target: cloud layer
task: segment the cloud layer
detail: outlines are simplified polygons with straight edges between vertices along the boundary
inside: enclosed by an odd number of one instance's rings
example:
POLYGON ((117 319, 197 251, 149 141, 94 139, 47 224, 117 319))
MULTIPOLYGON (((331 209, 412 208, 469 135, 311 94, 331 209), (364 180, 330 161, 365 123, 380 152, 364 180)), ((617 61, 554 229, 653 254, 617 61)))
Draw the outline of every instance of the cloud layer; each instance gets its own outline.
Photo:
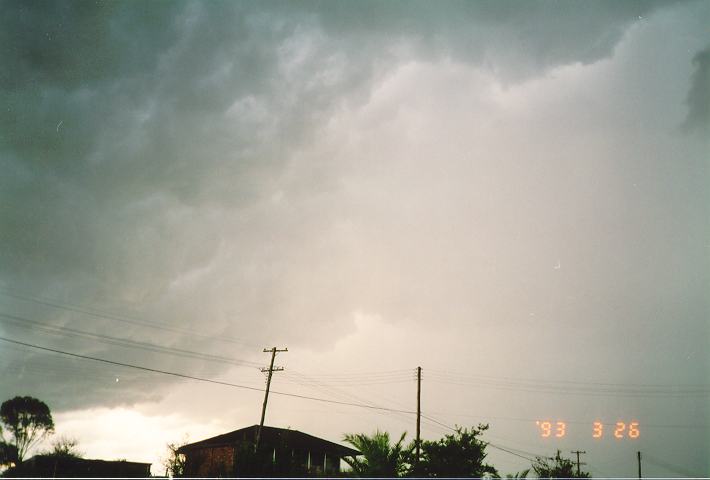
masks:
MULTIPOLYGON (((473 364, 502 352, 539 350, 533 370, 528 358, 512 358, 481 373, 572 378, 585 367, 588 380, 647 383, 707 383, 708 279, 707 110, 708 5, 702 3, 602 2, 575 4, 553 1, 521 4, 509 2, 237 3, 232 2, 60 3, 6 2, 0 30, 1 86, 5 100, 0 121, 0 331, 6 337, 95 356, 208 376, 239 374, 240 382, 261 384, 253 370, 267 344, 287 345, 340 368, 358 369, 338 352, 337 343, 358 331, 357 316, 370 315, 389 327, 426 337, 436 330, 444 336, 429 360, 446 368, 446 340, 476 345, 455 363, 473 364), (250 375, 225 363, 190 357, 185 350, 246 360, 250 375), (173 348, 171 355, 115 343, 118 337, 173 348)), ((173 381, 3 345, 3 396, 30 391, 61 410, 159 401, 169 394, 173 381)), ((420 362, 413 353, 396 367, 420 362)))

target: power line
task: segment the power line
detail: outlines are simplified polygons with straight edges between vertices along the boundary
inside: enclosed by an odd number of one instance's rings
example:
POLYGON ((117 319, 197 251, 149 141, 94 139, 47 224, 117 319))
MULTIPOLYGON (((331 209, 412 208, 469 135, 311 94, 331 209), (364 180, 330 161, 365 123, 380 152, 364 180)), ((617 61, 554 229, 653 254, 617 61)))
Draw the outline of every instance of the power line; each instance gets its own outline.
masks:
MULTIPOLYGON (((172 347, 168 347, 152 343, 139 341, 81 330, 63 326, 53 326, 23 317, 0 312, 0 321, 19 327, 68 337, 89 339, 106 344, 140 349, 157 353, 163 353, 188 358, 198 359, 241 366, 257 368, 261 367, 259 363, 247 360, 210 354, 172 347)), ((380 372, 384 377, 367 380, 364 376, 362 380, 345 381, 337 381, 335 384, 350 385, 379 385, 410 382, 409 376, 396 370, 389 372, 380 372)), ((327 385, 315 379, 308 379, 307 382, 312 382, 322 385, 327 385)))
POLYGON ((494 448, 508 453, 517 457, 522 458, 531 462, 535 462, 536 460, 535 458, 531 458, 514 452, 503 447, 494 444, 488 441, 486 441, 487 445, 488 445, 494 448))
POLYGON ((310 384, 314 386, 322 386, 345 387, 366 386, 385 385, 396 384, 411 383, 411 378, 407 377, 391 377, 390 379, 368 380, 343 381, 329 382, 315 379, 311 380, 304 380, 304 384, 310 384))
MULTIPOLYGON (((36 345, 7 338, 0 337, 0 340, 19 345, 69 356, 77 358, 91 360, 104 363, 156 373, 162 374, 199 381, 255 391, 264 392, 264 389, 222 381, 216 380, 147 367, 99 358, 36 345)), ((387 413, 397 415, 407 414, 411 415, 416 413, 415 411, 385 407, 369 403, 359 403, 335 400, 285 392, 272 391, 273 394, 340 405, 357 407, 369 409, 381 413, 387 413)), ((352 398, 357 398, 357 397, 343 393, 352 398)), ((434 421, 433 423, 444 425, 439 422, 434 421)))
MULTIPOLYGON (((11 343, 41 350, 99 362, 147 371, 155 373, 220 385, 260 392, 266 391, 261 388, 254 387, 200 377, 158 369, 104 359, 65 351, 36 345, 3 337, 0 337, 0 340, 11 343)), ((401 410, 378 406, 333 400, 291 393, 286 392, 272 391, 272 394, 302 399, 349 406, 385 411, 413 414, 415 411, 401 410)))
POLYGON ((669 462, 662 460, 654 456, 644 452, 644 459, 646 462, 674 473, 682 475, 689 478, 696 477, 696 475, 688 471, 684 468, 673 464, 669 462))
MULTIPOLYGON (((245 360, 198 352, 172 347, 166 347, 146 342, 141 342, 102 334, 92 333, 67 327, 52 326, 23 317, 0 312, 0 317, 4 317, 6 321, 25 328, 31 328, 45 332, 77 337, 90 338, 104 343, 132 348, 137 348, 158 353, 164 353, 184 357, 231 364, 239 366, 245 366, 258 367, 257 363, 245 360)), ((395 370, 388 372, 379 372, 380 378, 375 377, 370 380, 366 380, 368 374, 356 374, 363 380, 355 380, 356 376, 349 380, 337 380, 332 384, 347 385, 379 385, 399 383, 405 383, 409 381, 408 375, 404 375, 399 371, 395 370)), ((327 386, 326 382, 318 381, 318 385, 327 386)), ((676 391, 672 395, 678 395, 684 392, 676 391)), ((572 393, 570 392, 553 392, 557 393, 572 393)), ((615 394, 620 396, 620 391, 615 394)))
MULTIPOLYGON (((320 383, 317 379, 291 369, 291 375, 287 372, 285 373, 285 377, 302 386, 318 389, 338 398, 348 398, 364 404, 371 404, 370 401, 346 391, 341 388, 333 387, 326 384, 320 383), (309 383, 304 383, 296 378, 306 379, 309 383)), ((401 413, 393 412, 376 412, 382 415, 391 414, 393 418, 408 425, 411 422, 408 416, 401 413)))
MULTIPOLYGON (((0 337, 0 340, 20 345, 69 356, 84 359, 146 371, 199 381, 255 391, 264 392, 264 389, 222 381, 173 372, 132 364, 99 358, 36 345, 7 338, 0 337)), ((381 413, 387 413, 397 415, 407 414, 411 415, 417 413, 410 410, 399 409, 380 406, 369 403, 359 403, 335 400, 285 392, 271 391, 271 393, 278 395, 339 405, 358 407, 372 410, 381 413)))
MULTIPOLYGON (((192 331, 173 327, 164 323, 104 312, 98 309, 85 307, 57 300, 32 296, 18 293, 11 290, 0 288, 0 295, 46 306, 100 318, 156 329, 187 336, 238 344, 257 347, 259 345, 233 337, 207 335, 192 331)), ((387 379, 397 376, 404 379, 403 374, 409 372, 409 368, 385 371, 369 372, 352 372, 340 374, 324 374, 320 376, 336 383, 348 383, 352 380, 352 384, 363 385, 368 385, 367 380, 373 380, 372 384, 387 383, 387 379), (356 382, 361 379, 363 383, 356 382)), ((54 328, 45 324, 46 328, 54 328)), ((31 322, 26 318, 21 320, 31 322)), ((256 366, 260 364, 249 362, 256 366)))
POLYGON ((64 310, 104 319, 165 331, 187 336, 249 346, 255 346, 255 344, 246 341, 242 339, 220 335, 220 336, 207 335, 192 331, 173 327, 161 322, 152 321, 107 313, 101 311, 96 309, 92 309, 54 300, 40 298, 18 294, 4 289, 0 289, 0 294, 9 297, 32 303, 64 310))
POLYGON ((586 463, 580 461, 580 455, 582 454, 586 454, 586 451, 581 451, 577 450, 575 451, 571 451, 572 454, 576 454, 577 460, 576 459, 577 471, 577 476, 580 477, 580 466, 582 465, 586 465, 586 463))
MULTIPOLYGON (((505 417, 501 416, 492 416, 472 415, 467 413, 453 412, 432 412, 432 414, 471 418, 478 419, 482 421, 491 420, 514 421, 528 423, 540 420, 539 418, 505 417)), ((690 429, 705 429, 710 428, 710 426, 703 424, 684 425, 680 424, 655 424, 643 423, 643 428, 667 428, 690 429)), ((589 425, 589 421, 563 419, 566 424, 589 425)), ((605 426, 615 426, 616 422, 598 422, 605 426)))
POLYGON ((181 349, 174 347, 167 347, 147 342, 142 342, 103 334, 93 333, 67 327, 52 326, 25 318, 0 312, 0 317, 4 318, 3 322, 8 322, 16 326, 30 329, 77 338, 91 339, 106 344, 126 347, 140 349, 157 353, 163 353, 187 358, 198 359, 215 362, 231 364, 237 366, 259 367, 258 363, 245 360, 181 349))
MULTIPOLYGON (((67 327, 56 327, 22 317, 6 314, 0 312, 0 316, 13 325, 54 334, 78 338, 90 339, 108 344, 180 356, 186 358, 192 358, 227 363, 239 366, 249 365, 258 366, 255 362, 214 355, 204 354, 192 351, 161 346, 145 342, 140 342, 111 336, 92 333, 67 327)), ((302 377, 305 381, 295 381, 302 386, 309 386, 336 392, 338 396, 355 399, 358 404, 375 406, 369 401, 351 394, 331 388, 326 384, 316 379, 294 371, 294 373, 302 377)), ((356 382, 356 384, 387 384, 409 382, 409 374, 405 373, 406 379, 402 380, 371 382, 356 382)), ((390 409, 385 412, 396 416, 398 420, 408 424, 410 419, 399 418, 406 414, 394 412, 398 409, 390 409)), ((403 376, 401 372, 410 372, 410 370, 398 370, 378 372, 378 374, 403 376)), ((287 372, 287 378, 294 379, 287 372)), ((354 402, 340 402, 344 404, 349 404, 354 402)))
MULTIPOLYGON (((525 386, 533 390, 525 390, 549 393, 588 394, 600 393, 599 388, 593 391, 567 392, 547 392, 547 389, 564 388, 556 384, 618 388, 622 389, 641 389, 628 392, 620 392, 632 396, 642 396, 646 394, 662 394, 672 396, 703 395, 710 395, 710 385, 705 384, 689 385, 627 384, 596 382, 585 382, 565 380, 554 380, 478 375, 469 375, 444 370, 428 369, 428 375, 431 381, 454 384, 460 383, 473 382, 478 386, 485 384, 486 379, 501 387, 525 386), (642 390, 643 389, 671 389, 658 392, 642 390)), ((173 327, 164 323, 109 313, 94 308, 90 308, 58 300, 22 294, 5 288, 0 290, 0 295, 32 303, 82 314, 170 332, 205 339, 254 346, 258 345, 238 338, 232 337, 207 335, 192 331, 173 327)), ((335 382, 342 380, 345 384, 350 379, 366 377, 371 378, 387 378, 388 374, 409 371, 402 369, 385 372, 373 372, 351 373, 330 375, 326 374, 321 376, 335 382)))
POLYGON ((544 384, 554 384, 558 383, 562 384, 581 385, 583 386, 588 385, 614 387, 637 387, 641 388, 668 387, 689 388, 693 387, 704 388, 710 388, 710 385, 706 384, 665 385, 663 384, 640 384, 618 383, 590 382, 592 381, 553 380, 534 378, 526 378, 475 374, 475 375, 439 370, 428 370, 428 375, 437 376, 443 378, 463 379, 464 380, 469 379, 473 380, 484 379, 500 380, 520 383, 537 385, 544 384))
MULTIPOLYGON (((0 312, 0 316, 15 325, 25 328, 36 329, 46 332, 82 338, 90 338, 104 343, 132 348, 138 348, 149 351, 197 359, 230 364, 238 366, 248 366, 255 367, 259 364, 245 360, 207 354, 171 347, 166 347, 145 342, 141 342, 83 331, 66 327, 54 327, 22 317, 6 314, 0 312)), ((329 389, 330 384, 294 371, 294 373, 301 376, 304 380, 295 382, 303 386, 310 386, 320 389, 329 389)), ((644 428, 707 428, 707 425, 674 425, 644 424, 644 428)), ((356 382, 351 385, 373 385, 403 383, 411 381, 411 379, 385 381, 379 382, 356 382)), ((482 417, 487 418, 528 422, 534 422, 536 419, 503 417, 482 417)), ((339 397, 346 396, 362 404, 369 404, 368 401, 347 393, 338 393, 339 397)), ((399 372, 409 372, 409 370, 396 370, 379 372, 375 374, 390 375, 399 375, 399 372)), ((449 428, 448 426, 429 418, 429 422, 449 428)), ((586 424, 587 422, 567 420, 566 423, 586 424)), ((451 415, 472 416, 464 413, 449 413, 451 415)), ((369 375, 369 373, 362 372, 354 375, 369 375)), ((288 379, 293 380, 292 375, 287 375, 288 379)), ((612 422, 604 425, 614 425, 612 422)), ((401 420, 408 423, 410 420, 401 420)))
MULTIPOLYGON (((506 452, 510 454, 527 460, 533 462, 535 461, 535 458, 531 458, 517 453, 513 452, 510 447, 505 447, 498 445, 486 440, 485 443, 496 449, 506 452)), ((456 432, 459 430, 435 419, 427 415, 422 414, 422 418, 426 419, 444 427, 449 430, 456 432)), ((535 457, 548 458, 548 457, 528 452, 524 452, 535 457)), ((517 450, 521 452, 521 450, 517 450)))
POLYGON ((522 387, 539 390, 560 390, 590 392, 600 391, 604 392, 617 391, 635 393, 639 392, 644 393, 677 393, 682 394, 689 393, 707 393, 710 389, 710 385, 638 385, 626 384, 628 385, 617 384, 606 386, 599 386, 592 384, 581 386, 558 385, 551 383, 544 383, 508 380, 504 378, 498 379, 479 378, 459 379, 448 377, 438 377, 434 376, 431 380, 441 383, 446 383, 458 385, 492 385, 506 387, 522 387))
POLYGON ((469 387, 486 388, 511 391, 523 391, 533 393, 564 395, 605 396, 657 398, 665 397, 672 398, 685 398, 691 396, 704 397, 710 395, 710 387, 694 388, 686 390, 671 386, 664 390, 623 389, 593 388, 578 388, 572 389, 567 387, 555 386, 536 386, 524 384, 518 384, 507 382, 484 381, 470 382, 459 382, 436 379, 429 379, 433 382, 469 387))
MULTIPOLYGON (((19 341, 0 336, 1 341, 45 351, 98 362, 160 374, 236 388, 253 391, 264 392, 264 389, 223 381, 211 379, 132 364, 64 351, 19 341)), ((415 411, 390 408, 374 405, 334 400, 286 392, 272 391, 273 394, 283 396, 339 405, 350 406, 385 412, 404 414, 416 414, 415 411)), ((494 448, 529 461, 534 461, 534 459, 515 452, 508 448, 486 441, 485 443, 494 448)), ((425 414, 420 415, 428 421, 452 431, 458 430, 425 414)))
POLYGON ((338 374, 330 374, 318 373, 317 375, 319 379, 330 381, 338 381, 342 380, 344 381, 353 380, 357 381, 363 379, 369 379, 388 378, 394 376, 409 376, 411 372, 411 369, 396 369, 392 370, 384 370, 373 372, 353 372, 338 374))

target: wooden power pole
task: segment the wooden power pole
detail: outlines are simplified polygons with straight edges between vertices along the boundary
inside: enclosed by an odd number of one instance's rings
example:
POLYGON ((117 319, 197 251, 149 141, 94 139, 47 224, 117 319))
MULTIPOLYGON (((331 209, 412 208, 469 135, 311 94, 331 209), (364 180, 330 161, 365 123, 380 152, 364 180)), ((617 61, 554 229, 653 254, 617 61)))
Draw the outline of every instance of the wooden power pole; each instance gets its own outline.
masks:
POLYGON ((416 452, 415 461, 418 466, 420 456, 420 445, 421 441, 420 436, 421 410, 421 378, 422 368, 417 366, 417 407, 416 430, 416 439, 415 443, 416 447, 416 452))
POLYGON ((584 464, 584 462, 580 462, 580 454, 586 454, 586 451, 573 451, 570 453, 576 454, 577 458, 577 477, 581 476, 580 475, 580 465, 583 464, 584 464))
POLYGON ((278 371, 282 371, 284 367, 274 367, 274 361, 277 352, 287 352, 288 348, 278 349, 275 346, 270 349, 264 349, 263 352, 267 353, 271 352, 271 357, 270 366, 268 368, 262 368, 261 372, 268 373, 265 393, 262 410, 260 422, 256 437, 255 446, 255 451, 257 451, 259 446, 262 428, 263 428, 271 381, 273 372, 278 371))

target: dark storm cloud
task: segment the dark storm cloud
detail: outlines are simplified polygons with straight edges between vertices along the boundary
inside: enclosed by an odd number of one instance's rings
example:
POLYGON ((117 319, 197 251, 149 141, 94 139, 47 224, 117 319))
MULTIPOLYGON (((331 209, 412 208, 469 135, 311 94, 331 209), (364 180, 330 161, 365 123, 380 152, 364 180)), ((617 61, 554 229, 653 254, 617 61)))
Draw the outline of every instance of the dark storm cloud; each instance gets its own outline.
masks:
POLYGON ((608 56, 628 26, 656 9, 662 2, 601 2, 577 4, 557 1, 537 2, 501 2, 493 1, 471 2, 461 1, 441 3, 423 2, 373 2, 362 3, 342 2, 321 4, 322 22, 327 32, 335 37, 345 34, 366 35, 371 39, 368 45, 375 49, 375 42, 385 45, 393 40, 406 39, 419 55, 452 57, 461 61, 487 65, 504 79, 512 80, 535 74, 547 68, 566 63, 590 63, 608 56))
MULTIPOLYGON (((175 326, 256 338, 271 338, 280 330, 299 333, 300 327, 289 323, 293 285, 282 285, 290 269, 310 266, 306 249, 335 215, 309 203, 311 194, 327 199, 339 179, 316 167, 301 178, 289 179, 289 165, 342 104, 367 102, 374 81, 407 60, 449 58, 478 65, 508 84, 568 63, 589 63, 610 56, 628 26, 658 7, 652 2, 530 2, 373 3, 99 2, 5 2, 0 23, 0 85, 4 101, 0 121, 0 287, 157 319, 175 326), (294 205, 273 211, 270 206, 283 192, 286 183, 294 205), (235 296, 237 307, 221 307, 228 296, 235 296)), ((141 337, 133 328, 5 298, 5 309, 51 323, 141 337)), ((139 381, 134 388, 99 387, 76 401, 82 405, 101 401, 104 391, 119 402, 145 397, 139 381)), ((55 344, 118 358, 125 352, 105 345, 87 345, 66 340, 55 344)), ((215 348, 207 342, 156 332, 154 340, 199 349, 215 348)), ((335 293, 327 314, 311 321, 324 326, 354 306, 339 306, 335 293)), ((3 393, 19 391, 28 380, 20 376, 3 385, 3 393)), ((38 359, 14 353, 14 365, 29 365, 38 359)), ((66 385, 40 387, 61 391, 66 385)), ((699 71, 706 72, 706 62, 701 59, 699 71)))
POLYGON ((5 66, 0 81, 6 96, 6 109, 0 114, 4 175, 4 223, 17 227, 4 230, 5 265, 35 254, 44 255, 41 267, 60 260, 59 270, 81 268, 73 249, 87 253, 74 236, 112 241, 115 232, 102 232, 102 218, 110 230, 116 206, 163 194, 180 203, 246 201, 260 195, 258 173, 282 166, 299 139, 336 101, 358 86, 366 88, 375 66, 393 40, 414 41, 415 50, 435 49, 435 54, 489 62, 493 68, 519 74, 519 68, 538 68, 573 61, 592 61, 608 54, 626 25, 651 7, 651 3, 613 2, 571 9, 570 4, 452 3, 441 6, 391 3, 268 4, 258 8, 251 4, 150 2, 138 5, 79 2, 36 3, 22 2, 5 4, 1 54, 5 66), (342 55, 335 80, 328 84, 317 79, 326 57, 342 55), (321 30, 328 41, 307 52, 308 32, 321 30), (246 101, 233 122, 225 122, 224 113, 240 98, 246 101), (51 247, 42 241, 68 249, 67 255, 50 255, 51 247), (294 70, 284 71, 279 66, 303 56, 294 70), (563 17, 550 23, 551 11, 563 17), (513 59, 498 54, 512 51, 513 59))
POLYGON ((700 52, 694 57, 693 62, 695 70, 691 79, 691 86, 687 97, 688 113, 687 117, 684 123, 684 128, 691 130, 699 130, 707 134, 710 123, 710 46, 700 52))

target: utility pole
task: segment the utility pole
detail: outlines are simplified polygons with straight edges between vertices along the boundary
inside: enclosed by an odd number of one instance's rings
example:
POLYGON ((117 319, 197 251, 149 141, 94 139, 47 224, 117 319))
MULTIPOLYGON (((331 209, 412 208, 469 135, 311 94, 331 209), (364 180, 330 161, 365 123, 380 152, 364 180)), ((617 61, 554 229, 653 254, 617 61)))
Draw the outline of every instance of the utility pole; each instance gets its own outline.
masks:
POLYGON ((415 462, 417 466, 420 458, 420 431, 421 409, 421 377, 422 369, 419 365, 417 368, 417 407, 416 430, 416 442, 415 440, 416 450, 415 462))
POLYGON ((265 394, 259 427, 257 431, 255 445, 255 451, 258 450, 261 434, 264 422, 270 386, 273 372, 285 370, 281 367, 274 367, 274 361, 277 352, 287 352, 288 348, 278 349, 275 346, 270 349, 264 349, 263 352, 267 353, 271 352, 271 359, 269 368, 262 368, 261 372, 268 373, 265 394))
POLYGON ((641 463, 641 452, 639 451, 637 451, 638 467, 638 476, 639 480, 642 478, 641 463))
POLYGON ((586 454, 586 451, 573 451, 570 453, 576 454, 577 458, 577 474, 578 478, 581 474, 580 471, 580 465, 586 464, 584 462, 580 462, 580 454, 586 454))

